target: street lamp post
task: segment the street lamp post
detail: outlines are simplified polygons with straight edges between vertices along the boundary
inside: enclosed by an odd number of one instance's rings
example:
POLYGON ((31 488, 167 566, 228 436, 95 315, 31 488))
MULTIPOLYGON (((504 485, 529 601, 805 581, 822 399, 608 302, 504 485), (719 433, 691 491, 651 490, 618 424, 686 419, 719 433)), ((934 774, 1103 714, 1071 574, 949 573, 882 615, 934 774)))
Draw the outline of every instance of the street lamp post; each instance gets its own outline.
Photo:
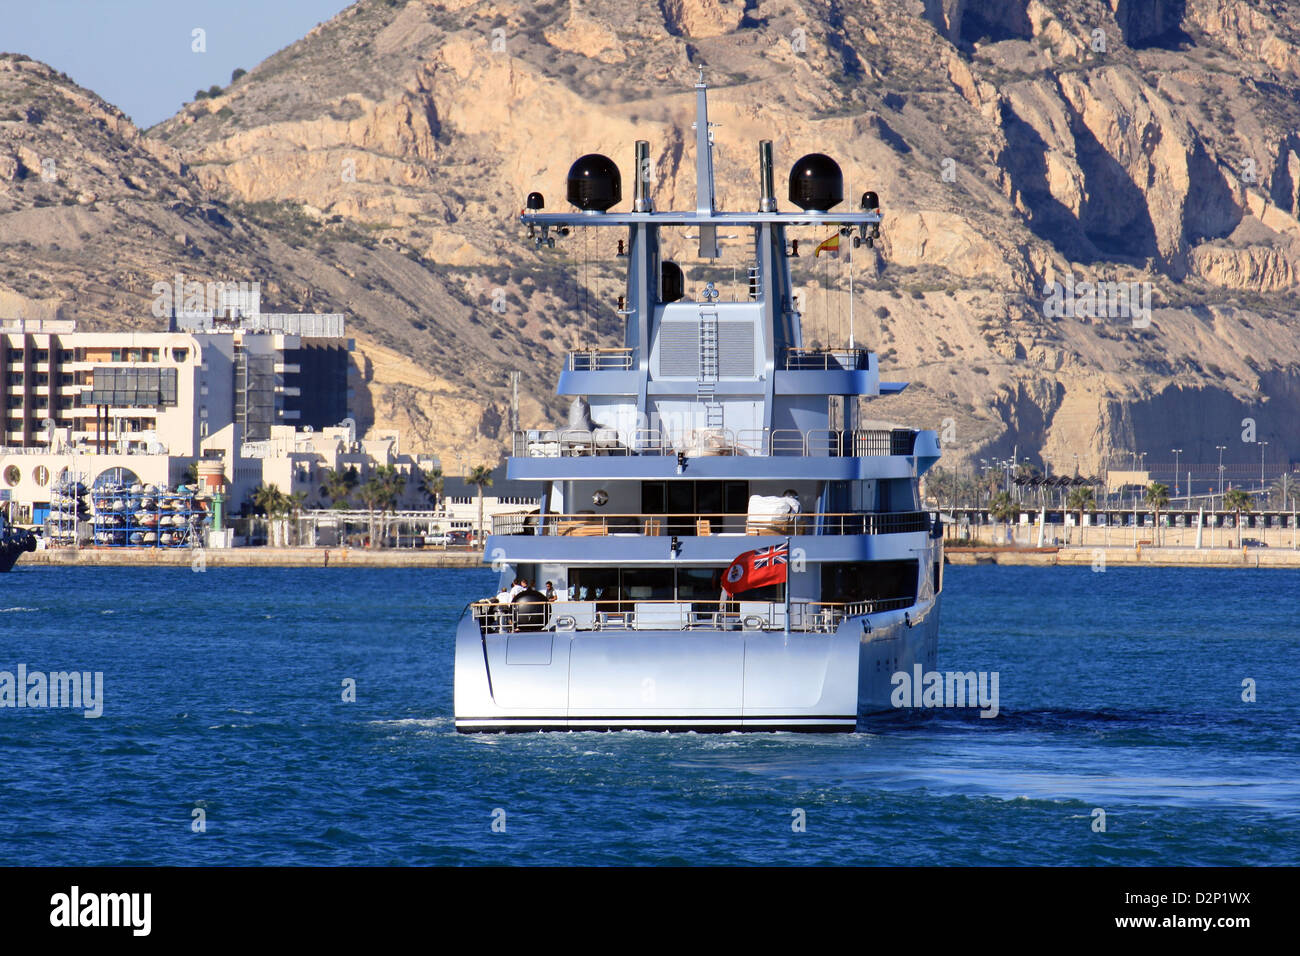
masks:
POLYGON ((1218 493, 1221 500, 1223 493, 1223 480, 1224 474, 1223 457, 1223 453, 1226 449, 1226 446, 1215 446, 1219 453, 1219 462, 1218 466, 1219 478, 1219 486, 1218 493))
POLYGON ((1265 492, 1265 479, 1264 464, 1265 452, 1264 450, 1269 443, 1268 441, 1260 441, 1261 453, 1261 487, 1260 492, 1262 498, 1265 492))
MULTIPOLYGON (((1171 449, 1175 455, 1175 471, 1174 478, 1175 482, 1174 489, 1174 496, 1177 497, 1179 490, 1179 456, 1183 449, 1171 449)), ((1189 507, 1190 505, 1190 487, 1189 489, 1189 507)))

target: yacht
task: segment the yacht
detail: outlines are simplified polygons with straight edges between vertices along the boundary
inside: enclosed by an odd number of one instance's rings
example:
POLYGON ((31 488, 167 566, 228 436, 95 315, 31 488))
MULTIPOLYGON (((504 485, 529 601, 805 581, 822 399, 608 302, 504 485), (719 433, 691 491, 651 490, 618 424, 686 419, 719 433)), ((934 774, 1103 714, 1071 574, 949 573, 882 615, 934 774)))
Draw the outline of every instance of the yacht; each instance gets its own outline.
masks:
POLYGON ((22 554, 36 550, 37 544, 35 536, 29 531, 12 525, 7 519, 4 505, 0 503, 0 573, 10 571, 22 554))
POLYGON ((935 669, 944 558, 940 517, 921 509, 918 480, 940 457, 935 432, 872 424, 870 399, 901 392, 907 383, 882 381, 876 355, 866 348, 807 345, 790 268, 800 251, 793 230, 828 237, 818 248, 871 246, 880 233, 879 197, 866 191, 853 211, 835 211, 844 201, 843 174, 834 159, 817 152, 796 160, 789 173, 789 211, 777 208, 771 140, 757 143, 757 210, 731 213, 716 208, 708 87, 702 75, 695 87, 695 209, 657 210, 649 193, 650 143, 634 143, 631 211, 621 212, 622 174, 611 158, 589 153, 572 163, 565 195, 572 212, 546 212, 543 194, 530 192, 520 219, 532 242, 549 250, 582 230, 617 251, 627 284, 615 307, 623 327, 623 346, 569 351, 557 392, 571 401, 567 427, 515 431, 507 476, 540 484, 540 507, 533 512, 493 516, 484 556, 500 574, 500 593, 467 606, 455 639, 454 723, 460 732, 635 730, 853 732, 866 715, 890 709, 895 673, 935 669), (726 297, 717 286, 724 241, 743 255, 743 278, 726 297), (671 249, 698 251, 692 294, 671 249))

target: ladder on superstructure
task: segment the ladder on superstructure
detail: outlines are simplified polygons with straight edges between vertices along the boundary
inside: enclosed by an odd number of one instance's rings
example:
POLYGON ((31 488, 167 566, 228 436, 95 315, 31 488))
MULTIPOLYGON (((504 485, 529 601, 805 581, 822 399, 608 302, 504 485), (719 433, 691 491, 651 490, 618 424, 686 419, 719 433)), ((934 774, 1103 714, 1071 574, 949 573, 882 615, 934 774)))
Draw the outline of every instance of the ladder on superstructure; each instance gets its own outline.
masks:
POLYGON ((709 305, 701 305, 699 312, 700 321, 699 330, 699 348, 700 358, 697 385, 697 400, 705 405, 706 413, 706 427, 712 429, 723 427, 723 408, 715 398, 719 367, 718 315, 716 307, 709 305))

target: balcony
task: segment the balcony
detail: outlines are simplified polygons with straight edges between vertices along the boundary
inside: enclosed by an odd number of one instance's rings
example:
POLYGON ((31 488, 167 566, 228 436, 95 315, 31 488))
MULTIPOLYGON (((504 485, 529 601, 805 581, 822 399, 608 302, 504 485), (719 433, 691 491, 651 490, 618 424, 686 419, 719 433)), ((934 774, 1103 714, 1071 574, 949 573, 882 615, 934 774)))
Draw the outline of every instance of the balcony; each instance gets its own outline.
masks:
POLYGON ((593 430, 573 429, 516 431, 513 436, 512 456, 519 458, 548 458, 594 456, 673 456, 682 454, 688 457, 722 456, 867 457, 913 454, 917 432, 909 429, 869 430, 728 429, 724 428, 697 429, 674 437, 659 429, 638 429, 633 432, 620 432, 616 429, 598 428, 593 430))
POLYGON ((789 347, 785 349, 783 369, 791 371, 849 371, 868 370, 870 352, 865 349, 818 349, 789 347))
MULTIPOLYGON (((753 631, 785 630, 786 608, 782 602, 760 601, 681 601, 627 600, 574 601, 562 600, 549 603, 538 610, 536 605, 502 605, 491 599, 471 604, 472 615, 484 634, 508 634, 522 630, 563 632, 582 631, 698 630, 753 631)), ((917 599, 904 596, 851 603, 792 601, 789 610, 789 630, 804 633, 833 633, 846 618, 909 608, 917 599)))
POLYGON ((634 349, 629 348, 587 348, 568 351, 567 370, 587 372, 592 371, 627 371, 632 369, 634 349))
POLYGON ((491 534, 496 535, 576 537, 627 535, 640 537, 673 536, 691 537, 722 536, 874 535, 931 531, 933 518, 927 511, 909 512, 814 513, 785 515, 757 514, 556 514, 514 513, 494 515, 491 520, 491 534))

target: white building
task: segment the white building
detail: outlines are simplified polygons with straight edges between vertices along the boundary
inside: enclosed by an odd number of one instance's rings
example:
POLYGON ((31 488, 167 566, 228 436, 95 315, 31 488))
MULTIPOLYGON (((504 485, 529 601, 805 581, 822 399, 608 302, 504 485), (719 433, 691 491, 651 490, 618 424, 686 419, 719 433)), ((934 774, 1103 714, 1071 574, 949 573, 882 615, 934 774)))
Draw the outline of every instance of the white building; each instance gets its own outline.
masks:
POLYGON ((342 316, 250 316, 225 322, 210 315, 181 316, 169 332, 111 333, 77 332, 73 321, 12 320, 0 322, 0 395, 4 400, 0 425, 0 498, 11 502, 15 520, 39 524, 48 510, 53 487, 66 475, 89 484, 123 478, 172 487, 181 481, 190 465, 199 458, 223 460, 232 498, 238 500, 262 480, 261 462, 243 459, 240 451, 248 440, 268 439, 276 427, 335 425, 347 417, 350 340, 342 337, 342 316))

